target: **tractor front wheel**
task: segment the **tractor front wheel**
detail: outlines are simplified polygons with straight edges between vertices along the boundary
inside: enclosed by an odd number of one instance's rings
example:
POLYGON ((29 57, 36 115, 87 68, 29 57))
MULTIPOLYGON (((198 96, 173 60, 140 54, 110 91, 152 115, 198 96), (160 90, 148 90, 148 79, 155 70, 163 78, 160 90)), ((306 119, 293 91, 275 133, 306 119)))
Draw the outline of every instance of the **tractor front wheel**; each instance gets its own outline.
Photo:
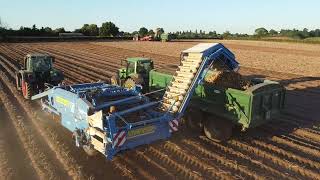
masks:
POLYGON ((110 84, 113 85, 119 85, 117 76, 112 76, 110 79, 110 84))
POLYGON ((229 120, 225 119, 215 118, 213 119, 206 119, 204 122, 204 127, 203 127, 205 135, 211 140, 218 142, 228 141, 227 140, 231 138, 233 125, 229 120))
POLYGON ((130 89, 134 88, 136 84, 137 85, 143 85, 143 80, 138 78, 135 79, 129 78, 124 82, 124 87, 130 89))
POLYGON ((30 83, 26 82, 22 82, 22 92, 25 99, 30 99, 33 94, 32 87, 32 85, 30 83))

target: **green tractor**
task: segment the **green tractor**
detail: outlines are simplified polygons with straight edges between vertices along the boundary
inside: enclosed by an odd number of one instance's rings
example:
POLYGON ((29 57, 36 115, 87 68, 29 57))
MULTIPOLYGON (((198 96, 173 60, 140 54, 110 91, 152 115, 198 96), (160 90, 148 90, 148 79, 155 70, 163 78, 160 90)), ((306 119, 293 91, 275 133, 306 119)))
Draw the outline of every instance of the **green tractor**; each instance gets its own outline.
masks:
POLYGON ((135 58, 128 58, 124 60, 121 61, 121 65, 124 66, 122 65, 126 66, 120 69, 119 69, 117 74, 116 75, 111 77, 111 84, 123 86, 127 88, 131 88, 135 86, 136 85, 142 85, 143 87, 143 91, 147 89, 148 89, 149 79, 149 75, 150 71, 154 69, 153 62, 150 58, 137 57, 135 58))
POLYGON ((29 54, 24 57, 23 65, 17 73, 16 71, 16 86, 18 90, 21 90, 23 95, 25 99, 30 99, 34 95, 39 93, 45 90, 47 84, 55 86, 59 84, 63 81, 64 77, 61 71, 53 68, 53 64, 55 59, 51 56, 46 54, 29 54))

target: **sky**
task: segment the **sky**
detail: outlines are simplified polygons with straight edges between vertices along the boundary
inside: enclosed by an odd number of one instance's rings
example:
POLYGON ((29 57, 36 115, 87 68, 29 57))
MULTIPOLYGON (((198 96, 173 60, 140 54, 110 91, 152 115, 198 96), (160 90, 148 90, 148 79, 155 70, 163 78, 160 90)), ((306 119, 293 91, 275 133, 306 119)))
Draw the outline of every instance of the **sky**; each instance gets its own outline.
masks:
POLYGON ((320 0, 269 0, 265 1, 257 0, 230 0, 226 1, 220 0, 164 0, 160 1, 142 0, 124 0, 120 1, 100 0, 56 0, 52 1, 42 0, 0 0, 0 19, 10 28, 17 29, 21 26, 31 27, 34 23, 39 28, 48 26, 54 28, 63 27, 67 30, 73 30, 77 28, 81 28, 83 24, 96 24, 100 27, 103 22, 112 21, 123 31, 131 32, 137 30, 141 27, 145 27, 149 29, 154 29, 158 27, 163 27, 166 32, 180 31, 185 30, 200 30, 211 31, 216 30, 219 34, 226 31, 242 33, 252 34, 256 28, 263 27, 276 30, 285 29, 301 29, 305 28, 312 29, 320 28, 320 0))

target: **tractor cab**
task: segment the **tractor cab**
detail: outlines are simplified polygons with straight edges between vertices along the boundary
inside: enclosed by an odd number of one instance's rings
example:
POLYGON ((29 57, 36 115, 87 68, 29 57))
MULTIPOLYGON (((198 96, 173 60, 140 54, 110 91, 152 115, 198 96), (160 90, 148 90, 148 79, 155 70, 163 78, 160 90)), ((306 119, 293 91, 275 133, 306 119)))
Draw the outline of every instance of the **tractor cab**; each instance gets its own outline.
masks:
POLYGON ((47 54, 41 54, 36 53, 32 54, 29 54, 24 57, 23 61, 23 65, 17 73, 16 71, 16 83, 17 89, 22 91, 23 96, 28 100, 33 95, 43 91, 46 87, 45 84, 50 84, 55 86, 59 84, 63 81, 64 77, 61 71, 53 68, 54 59, 55 58, 47 54))
POLYGON ((50 71, 53 67, 54 57, 44 54, 28 54, 24 59, 24 70, 25 70, 33 72, 45 72, 50 71))
POLYGON ((124 60, 121 61, 121 65, 125 67, 119 69, 119 71, 117 75, 119 77, 115 77, 111 79, 111 83, 114 84, 116 83, 124 86, 128 88, 132 88, 132 87, 137 84, 144 85, 142 86, 148 85, 149 79, 149 72, 153 69, 154 69, 153 61, 149 58, 140 57, 137 57, 133 58, 128 58, 124 60))

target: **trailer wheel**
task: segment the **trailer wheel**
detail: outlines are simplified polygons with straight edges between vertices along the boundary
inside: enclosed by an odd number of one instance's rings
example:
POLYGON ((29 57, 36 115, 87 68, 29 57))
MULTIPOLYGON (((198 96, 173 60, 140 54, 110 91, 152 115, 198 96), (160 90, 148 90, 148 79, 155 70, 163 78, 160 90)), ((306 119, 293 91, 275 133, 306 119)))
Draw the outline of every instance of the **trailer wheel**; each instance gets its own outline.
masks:
POLYGON ((186 123, 187 127, 193 130, 199 130, 203 125, 202 126, 203 113, 200 111, 195 110, 192 110, 188 111, 187 115, 185 119, 186 119, 186 123))
POLYGON ((84 151, 85 151, 88 156, 93 156, 97 155, 98 151, 93 148, 89 145, 84 145, 82 146, 84 151))
POLYGON ((233 125, 229 120, 225 119, 216 118, 214 119, 206 119, 204 122, 204 132, 208 139, 218 142, 228 141, 227 140, 231 138, 233 125))
POLYGON ((22 92, 25 99, 30 99, 33 93, 32 90, 32 85, 30 83, 26 82, 22 82, 22 92))

